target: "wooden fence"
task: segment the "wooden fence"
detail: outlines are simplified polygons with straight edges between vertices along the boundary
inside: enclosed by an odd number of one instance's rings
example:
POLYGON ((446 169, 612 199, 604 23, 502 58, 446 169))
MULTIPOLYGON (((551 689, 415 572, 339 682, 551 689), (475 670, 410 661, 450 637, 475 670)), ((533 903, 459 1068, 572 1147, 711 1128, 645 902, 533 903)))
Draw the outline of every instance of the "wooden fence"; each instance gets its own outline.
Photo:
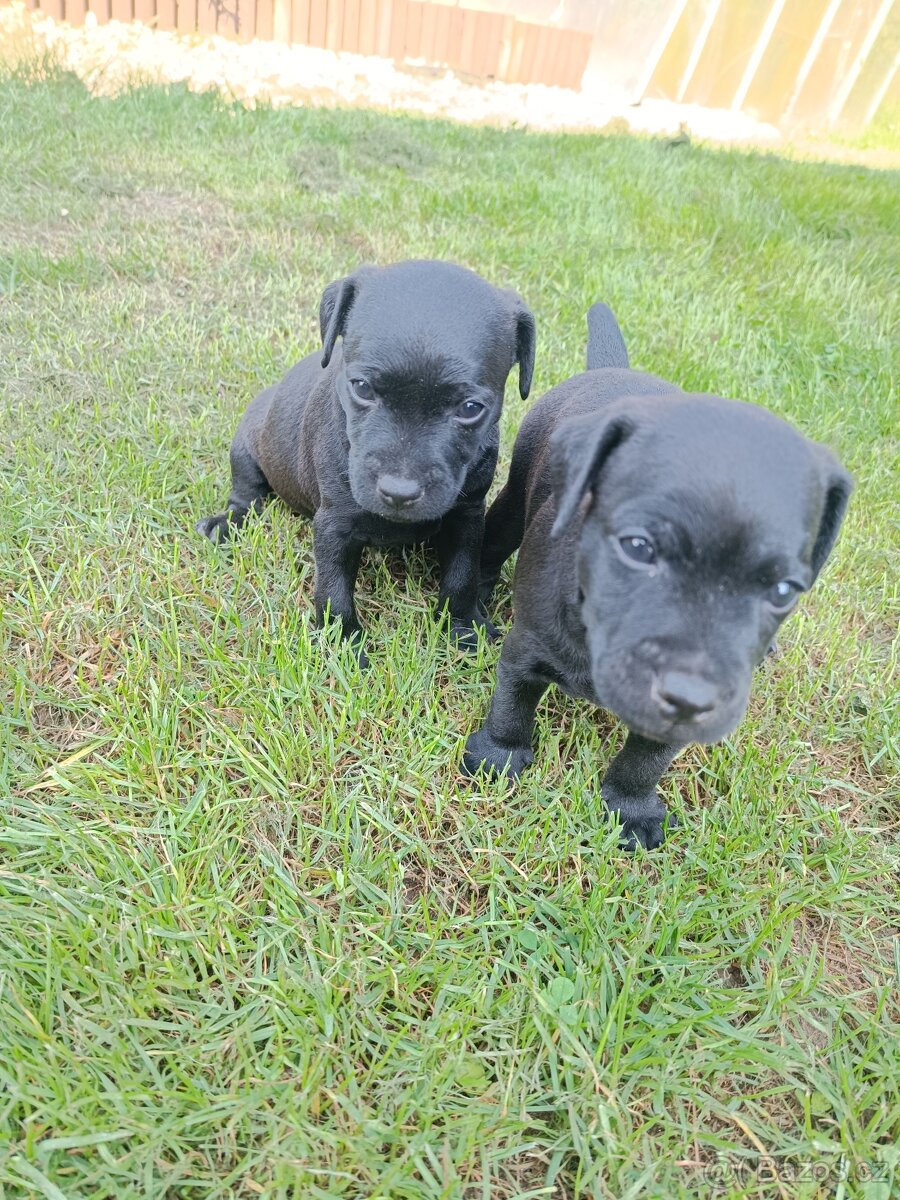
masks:
POLYGON ((885 102, 900 103, 900 0, 26 0, 54 17, 80 25, 90 10, 99 22, 140 20, 165 30, 222 34, 242 40, 267 39, 446 67, 476 79, 545 84, 596 91, 599 101, 656 98, 738 110, 774 123, 864 126, 885 102))
POLYGON ((217 33, 247 41, 256 38, 384 57, 398 61, 411 60, 448 68, 478 79, 578 88, 590 53, 591 33, 530 23, 500 12, 478 11, 432 0, 38 0, 28 0, 29 7, 37 7, 55 18, 82 25, 87 12, 93 12, 99 22, 140 20, 161 29, 182 32, 217 33))
POLYGON ((862 127, 870 121, 886 97, 897 103, 900 60, 900 4, 892 0, 676 0, 671 36, 658 53, 645 94, 714 107, 737 109, 771 122, 862 127))

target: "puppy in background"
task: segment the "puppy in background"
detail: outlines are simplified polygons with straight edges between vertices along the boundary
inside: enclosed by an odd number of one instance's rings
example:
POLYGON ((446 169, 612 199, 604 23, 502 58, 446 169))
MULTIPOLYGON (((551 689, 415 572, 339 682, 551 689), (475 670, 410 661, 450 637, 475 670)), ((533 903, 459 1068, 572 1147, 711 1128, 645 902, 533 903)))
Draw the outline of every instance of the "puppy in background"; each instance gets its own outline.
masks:
POLYGON ((531 761, 535 709, 549 684, 610 709, 629 728, 628 737, 600 784, 603 803, 620 821, 623 846, 655 848, 665 837, 666 811, 656 786, 677 752, 691 741, 716 742, 733 730, 746 710, 753 672, 800 595, 811 587, 832 549, 852 490, 852 481, 831 453, 761 407, 708 395, 690 395, 656 376, 630 370, 624 342, 612 312, 598 303, 589 312, 588 370, 551 390, 527 413, 515 443, 509 480, 489 512, 482 561, 482 596, 486 603, 504 562, 521 543, 514 582, 514 623, 503 646, 487 723, 467 739, 463 770, 518 775, 531 761))
POLYGON ((466 649, 476 646, 478 626, 495 636, 478 603, 479 563, 485 520, 485 497, 496 471, 498 426, 507 375, 518 362, 520 396, 528 397, 534 367, 535 325, 533 316, 516 293, 495 288, 472 271, 444 261, 410 261, 382 268, 364 267, 326 287, 319 306, 323 351, 306 356, 275 386, 265 389, 250 404, 231 446, 232 489, 224 512, 202 519, 195 528, 215 543, 227 541, 272 493, 297 512, 313 518, 316 620, 337 619, 344 638, 358 638, 361 629, 354 602, 355 581, 364 547, 432 542, 442 571, 438 611, 449 614, 452 632, 466 649))

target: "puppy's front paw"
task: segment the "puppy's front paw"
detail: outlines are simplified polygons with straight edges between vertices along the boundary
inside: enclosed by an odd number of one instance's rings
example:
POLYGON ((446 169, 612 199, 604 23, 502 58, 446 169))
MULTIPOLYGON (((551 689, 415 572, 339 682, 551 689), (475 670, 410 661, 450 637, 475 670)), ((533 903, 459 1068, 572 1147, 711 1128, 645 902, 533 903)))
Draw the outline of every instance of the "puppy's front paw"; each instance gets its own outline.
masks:
POLYGON ((364 634, 360 627, 358 630, 345 637, 342 636, 342 641, 347 644, 356 658, 360 668, 365 670, 369 665, 370 661, 364 649, 364 634))
POLYGON ((630 821, 622 822, 620 833, 619 847, 629 852, 635 852, 639 846, 649 850, 658 848, 665 841, 666 831, 666 823, 664 819, 660 820, 653 818, 641 821, 630 821))
POLYGON ((356 658, 361 668, 366 668, 369 664, 369 660, 364 648, 365 629, 355 618, 344 618, 328 613, 318 613, 316 620, 316 627, 324 634, 328 636, 329 642, 333 637, 343 645, 347 645, 356 658))
POLYGON ((239 527, 234 521, 230 510, 222 513, 211 515, 196 522, 195 530, 207 538, 215 545, 225 544, 230 540, 239 527))
POLYGON ((474 652, 478 648, 479 631, 483 632, 485 639, 490 642, 499 639, 499 632, 490 620, 482 613, 477 618, 470 622, 459 619, 451 619, 450 626, 451 637, 458 647, 467 651, 474 652))
POLYGON ((491 777, 502 774, 505 770, 511 779, 518 778, 522 771, 533 762, 533 752, 529 746, 503 746, 495 741, 485 727, 468 736, 461 766, 463 773, 471 777, 481 774, 491 777))
POLYGON ((621 824, 619 845, 623 849, 633 853, 639 846, 649 850, 658 848, 665 840, 667 831, 675 828, 677 824, 675 817, 667 813, 665 806, 655 793, 645 798, 629 798, 618 796, 604 785, 603 790, 604 804, 610 815, 618 816, 621 824))

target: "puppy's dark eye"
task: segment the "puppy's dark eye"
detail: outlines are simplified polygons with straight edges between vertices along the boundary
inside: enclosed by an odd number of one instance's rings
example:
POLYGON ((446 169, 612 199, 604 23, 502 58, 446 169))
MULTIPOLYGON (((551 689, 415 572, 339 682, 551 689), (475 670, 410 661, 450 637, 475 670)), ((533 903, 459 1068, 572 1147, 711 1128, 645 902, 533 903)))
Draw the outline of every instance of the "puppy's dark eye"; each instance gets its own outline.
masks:
POLYGON ((363 379, 351 379, 350 386, 355 400, 363 406, 371 406, 375 401, 375 394, 373 388, 367 380, 363 379))
POLYGON ((459 405, 455 411, 455 417, 460 423, 468 425, 473 424, 479 419, 487 407, 479 401, 470 399, 463 402, 459 405))
POLYGON ((777 611, 785 611, 794 605, 801 589, 795 584, 789 580, 782 580, 768 588, 765 594, 765 599, 770 606, 777 611))
POLYGON ((656 550, 649 538, 637 534, 620 538, 619 544, 625 556, 634 562, 643 565, 652 565, 656 560, 656 550))

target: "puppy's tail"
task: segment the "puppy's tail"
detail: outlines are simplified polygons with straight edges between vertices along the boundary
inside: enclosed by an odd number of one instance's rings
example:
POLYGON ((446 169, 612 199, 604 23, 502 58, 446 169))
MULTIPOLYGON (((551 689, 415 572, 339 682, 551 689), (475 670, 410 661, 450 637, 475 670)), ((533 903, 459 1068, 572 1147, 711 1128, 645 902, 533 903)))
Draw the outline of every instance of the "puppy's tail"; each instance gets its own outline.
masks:
POLYGON ((586 369, 591 370, 603 368, 629 368, 629 362, 627 349, 618 323, 610 308, 601 302, 597 302, 588 310, 587 317, 588 332, 586 369))

